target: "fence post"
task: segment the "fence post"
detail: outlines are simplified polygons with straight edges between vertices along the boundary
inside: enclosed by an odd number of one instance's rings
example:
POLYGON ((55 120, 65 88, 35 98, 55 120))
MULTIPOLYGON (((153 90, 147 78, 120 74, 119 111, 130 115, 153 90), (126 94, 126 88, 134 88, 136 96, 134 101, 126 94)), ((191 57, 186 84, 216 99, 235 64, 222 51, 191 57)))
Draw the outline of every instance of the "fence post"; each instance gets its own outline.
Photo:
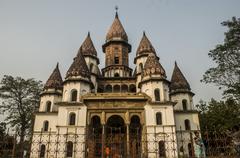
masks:
MULTIPOLYGON (((171 126, 172 132, 172 138, 173 140, 172 141, 173 145, 172 143, 173 147, 174 157, 176 157, 176 153, 177 149, 175 148, 176 146, 175 147, 176 143, 176 137, 174 137, 174 133, 173 126, 171 126)), ((175 136, 176 136, 176 135, 175 134, 175 136)))
POLYGON ((74 141, 74 146, 73 147, 74 151, 73 149, 74 154, 74 158, 76 157, 76 153, 77 139, 77 127, 75 127, 74 141))
POLYGON ((194 143, 192 133, 190 130, 190 138, 192 146, 191 144, 192 149, 191 147, 191 154, 193 154, 189 156, 195 157, 194 148, 194 143))
POLYGON ((65 137, 66 135, 65 142, 65 149, 63 155, 64 153, 64 157, 66 157, 67 153, 67 149, 68 137, 68 129, 67 127, 66 133, 65 137))
POLYGON ((183 157, 185 153, 184 150, 185 151, 184 147, 184 143, 182 131, 182 127, 180 125, 180 132, 181 140, 182 148, 183 150, 182 149, 183 155, 183 157))
POLYGON ((60 142, 59 141, 59 131, 60 131, 58 126, 57 137, 56 144, 55 157, 57 158, 58 156, 58 151, 59 153, 58 149, 58 146, 60 142))
POLYGON ((41 128, 40 136, 39 140, 40 138, 39 143, 39 150, 38 148, 39 155, 40 157, 41 152, 40 148, 41 149, 42 140, 42 136, 43 128, 41 128))
POLYGON ((50 130, 48 134, 47 148, 47 155, 46 155, 48 158, 49 150, 49 145, 51 141, 50 142, 51 132, 51 127, 50 130))

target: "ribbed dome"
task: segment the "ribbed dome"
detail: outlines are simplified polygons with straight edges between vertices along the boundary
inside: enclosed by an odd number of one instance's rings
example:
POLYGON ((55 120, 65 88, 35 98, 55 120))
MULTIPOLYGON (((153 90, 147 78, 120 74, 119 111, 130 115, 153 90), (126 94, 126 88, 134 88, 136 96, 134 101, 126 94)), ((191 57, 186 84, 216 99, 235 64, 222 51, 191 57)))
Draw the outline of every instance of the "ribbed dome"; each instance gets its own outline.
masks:
POLYGON ((158 60, 158 57, 154 54, 153 53, 149 54, 149 55, 144 66, 144 76, 155 74, 161 75, 162 77, 166 78, 166 74, 164 69, 158 60))
POLYGON ((83 57, 81 52, 79 51, 76 57, 75 57, 73 62, 68 71, 67 70, 66 78, 74 76, 78 76, 90 78, 90 73, 85 60, 84 57, 83 57))
POLYGON ((97 52, 94 46, 90 36, 90 34, 89 32, 86 38, 82 44, 79 50, 80 51, 82 52, 82 55, 88 55, 97 56, 97 52))
POLYGON ((57 63, 56 67, 48 79, 45 85, 44 84, 44 89, 53 88, 57 89, 61 89, 62 87, 63 80, 62 79, 59 69, 58 65, 57 63))
POLYGON ((128 37, 118 17, 118 15, 116 12, 115 18, 106 36, 106 41, 115 40, 121 40, 128 41, 128 37))
POLYGON ((147 37, 145 33, 146 32, 143 32, 143 36, 137 49, 137 56, 144 53, 154 53, 155 55, 155 50, 151 43, 147 37))
POLYGON ((175 65, 172 76, 171 81, 170 87, 171 91, 181 90, 185 90, 189 91, 191 90, 190 86, 188 82, 181 71, 177 65, 176 61, 175 64, 175 65))

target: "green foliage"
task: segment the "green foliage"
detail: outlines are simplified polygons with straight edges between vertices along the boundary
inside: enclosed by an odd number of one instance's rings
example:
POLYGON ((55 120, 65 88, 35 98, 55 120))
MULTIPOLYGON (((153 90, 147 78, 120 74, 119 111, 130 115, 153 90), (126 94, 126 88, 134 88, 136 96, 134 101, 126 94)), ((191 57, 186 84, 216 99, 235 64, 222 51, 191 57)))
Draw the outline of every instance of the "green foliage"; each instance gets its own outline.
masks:
POLYGON ((33 114, 37 108, 38 107, 40 94, 42 87, 41 81, 36 81, 33 79, 24 79, 20 77, 15 77, 15 78, 11 76, 5 75, 2 80, 0 84, 0 97, 3 101, 0 104, 0 108, 1 112, 4 112, 7 116, 5 120, 5 122, 11 126, 11 127, 15 127, 19 129, 20 133, 20 135, 24 135, 27 130, 31 128, 32 124, 33 114))
POLYGON ((236 19, 234 16, 232 19, 233 20, 225 21, 222 24, 223 26, 228 27, 228 31, 225 34, 225 39, 223 44, 221 44, 217 45, 215 49, 211 50, 209 54, 208 54, 211 59, 216 63, 216 67, 211 68, 207 70, 203 76, 202 82, 208 83, 212 83, 216 85, 221 89, 223 88, 224 92, 224 96, 225 95, 228 97, 233 97, 239 101, 240 101, 240 19, 236 19))
POLYGON ((198 110, 200 113, 199 118, 200 116, 200 120, 201 128, 205 131, 207 127, 208 130, 225 130, 233 128, 235 126, 240 124, 240 104, 237 103, 234 99, 230 98, 225 101, 217 101, 213 99, 207 104, 206 102, 200 101, 198 105, 196 106, 198 110))

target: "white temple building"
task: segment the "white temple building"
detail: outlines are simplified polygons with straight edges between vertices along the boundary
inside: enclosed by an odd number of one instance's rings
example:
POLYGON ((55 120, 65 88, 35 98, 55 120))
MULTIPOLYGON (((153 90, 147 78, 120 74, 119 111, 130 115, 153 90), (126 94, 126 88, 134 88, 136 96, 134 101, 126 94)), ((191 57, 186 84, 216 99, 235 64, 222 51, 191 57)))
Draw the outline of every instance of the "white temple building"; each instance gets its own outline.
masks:
POLYGON ((97 52, 92 41, 89 33, 76 54, 71 65, 63 79, 59 69, 58 64, 47 81, 41 94, 39 110, 35 115, 34 133, 32 138, 31 157, 34 158, 44 157, 55 158, 71 158, 115 157, 142 158, 179 157, 182 155, 191 155, 193 148, 193 132, 199 129, 199 125, 198 112, 194 109, 193 100, 194 95, 187 80, 176 63, 172 74, 171 81, 167 79, 166 73, 159 59, 160 52, 157 52, 144 32, 137 49, 134 61, 135 66, 134 71, 129 65, 129 55, 132 47, 128 40, 128 36, 121 23, 117 13, 116 14, 114 20, 107 33, 105 42, 102 46, 102 50, 105 55, 105 67, 100 70, 98 65, 100 61, 97 54, 103 52, 97 52))

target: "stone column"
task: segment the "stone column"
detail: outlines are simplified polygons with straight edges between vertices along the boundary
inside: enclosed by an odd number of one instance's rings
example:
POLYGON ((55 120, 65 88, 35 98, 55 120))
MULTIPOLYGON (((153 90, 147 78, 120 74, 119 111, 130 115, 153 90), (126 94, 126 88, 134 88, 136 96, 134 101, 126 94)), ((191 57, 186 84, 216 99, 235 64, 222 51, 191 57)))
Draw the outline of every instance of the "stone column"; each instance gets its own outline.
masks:
POLYGON ((101 157, 104 158, 105 152, 105 124, 103 124, 102 127, 102 152, 101 157))
POLYGON ((130 133, 129 128, 130 122, 129 117, 129 113, 127 110, 125 114, 126 129, 126 134, 127 148, 127 158, 131 157, 130 156, 130 142, 129 137, 130 133))
POLYGON ((106 136, 105 132, 106 134, 105 125, 105 121, 106 123, 105 117, 105 113, 103 110, 101 119, 102 127, 102 152, 101 157, 104 158, 105 154, 105 134, 106 136))
POLYGON ((130 158, 130 145, 129 134, 130 136, 129 128, 129 124, 130 123, 126 124, 126 135, 127 133, 126 137, 127 135, 126 140, 127 138, 126 142, 127 140, 127 158, 130 158))

